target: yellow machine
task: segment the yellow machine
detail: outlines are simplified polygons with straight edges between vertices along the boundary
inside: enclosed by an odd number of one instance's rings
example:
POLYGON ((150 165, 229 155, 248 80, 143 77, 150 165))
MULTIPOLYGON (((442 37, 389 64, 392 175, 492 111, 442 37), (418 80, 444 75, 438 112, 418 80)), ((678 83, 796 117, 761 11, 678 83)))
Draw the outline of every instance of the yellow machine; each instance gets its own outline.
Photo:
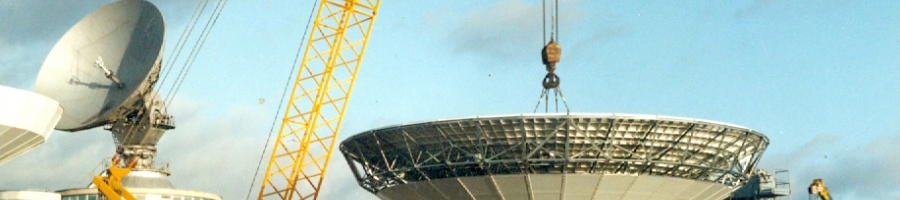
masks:
POLYGON ((809 187, 809 192, 810 194, 814 194, 824 200, 831 200, 831 198, 828 192, 828 190, 825 186, 822 180, 823 179, 815 179, 809 187))
POLYGON ((261 187, 258 198, 283 199, 316 199, 321 188, 348 102, 378 8, 380 0, 323 0, 319 3, 317 13, 310 36, 305 48, 305 52, 299 68, 282 122, 261 187))
POLYGON ((134 165, 133 161, 128 163, 127 167, 123 168, 118 167, 119 158, 113 157, 112 162, 107 172, 108 172, 106 176, 95 176, 92 181, 92 182, 100 191, 107 199, 114 200, 137 200, 130 192, 129 193, 121 183, 121 179, 130 172, 134 165))

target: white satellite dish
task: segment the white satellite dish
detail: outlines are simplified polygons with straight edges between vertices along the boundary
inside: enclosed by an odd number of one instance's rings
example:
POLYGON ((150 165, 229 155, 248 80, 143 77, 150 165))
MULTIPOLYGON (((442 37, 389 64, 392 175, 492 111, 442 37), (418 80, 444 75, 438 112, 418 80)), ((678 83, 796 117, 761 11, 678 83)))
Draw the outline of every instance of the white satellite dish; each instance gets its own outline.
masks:
POLYGON ((74 131, 87 129, 103 125, 117 117, 128 109, 141 106, 142 96, 149 93, 158 78, 165 27, 162 15, 156 7, 149 2, 138 0, 123 0, 106 5, 85 17, 69 30, 57 43, 47 57, 39 73, 35 87, 35 92, 59 101, 65 112, 55 128, 59 130, 74 131))

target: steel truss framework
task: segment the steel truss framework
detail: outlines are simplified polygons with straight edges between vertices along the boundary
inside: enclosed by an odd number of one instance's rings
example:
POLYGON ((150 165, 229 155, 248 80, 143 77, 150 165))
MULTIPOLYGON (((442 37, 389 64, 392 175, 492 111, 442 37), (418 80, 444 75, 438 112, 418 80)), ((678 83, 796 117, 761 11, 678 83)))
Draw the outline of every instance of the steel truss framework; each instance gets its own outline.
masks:
POLYGON ((367 44, 380 2, 380 0, 321 0, 313 26, 285 113, 261 187, 258 199, 317 199, 336 140, 367 44))
POLYGON ((444 178, 510 174, 533 174, 578 173, 652 175, 716 182, 735 187, 742 186, 749 178, 769 142, 765 135, 743 127, 705 120, 647 115, 596 114, 537 114, 505 116, 466 118, 434 121, 401 125, 372 130, 358 134, 342 142, 340 147, 361 187, 373 193, 397 185, 418 181, 426 181, 444 178))

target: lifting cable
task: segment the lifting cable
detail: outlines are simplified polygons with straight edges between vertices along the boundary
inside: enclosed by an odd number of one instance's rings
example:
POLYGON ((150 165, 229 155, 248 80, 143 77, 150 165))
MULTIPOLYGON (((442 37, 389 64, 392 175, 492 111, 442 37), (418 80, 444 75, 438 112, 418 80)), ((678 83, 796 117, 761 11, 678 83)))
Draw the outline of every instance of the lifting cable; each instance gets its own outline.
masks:
MULTIPOLYGON (((166 60, 166 62, 159 67, 162 75, 159 80, 158 85, 162 88, 168 77, 171 68, 178 59, 179 56, 188 39, 193 32, 194 28, 204 11, 209 0, 203 0, 199 2, 187 24, 183 30, 181 35, 176 43, 174 50, 174 58, 166 60)), ((129 139, 133 133, 137 131, 137 126, 132 126, 126 133, 125 140, 129 139)), ((160 96, 159 91, 155 92, 151 92, 150 97, 145 99, 145 101, 155 101, 156 98, 160 96)), ((113 136, 113 141, 115 142, 117 147, 120 146, 117 139, 113 136)), ((139 122, 134 122, 135 124, 139 124, 139 122)))
MULTIPOLYGON (((550 13, 551 11, 550 17, 550 21, 551 25, 550 30, 551 34, 550 38, 558 43, 559 41, 559 31, 558 22, 559 18, 558 7, 558 0, 550 0, 550 13)), ((542 21, 543 29, 542 27, 543 35, 543 45, 547 44, 547 20, 547 16, 546 12, 547 8, 547 0, 542 0, 542 21)))
POLYGON ((165 103, 166 110, 171 103, 180 88, 198 55, 208 37, 217 21, 228 0, 220 0, 217 4, 213 12, 208 19, 204 28, 201 32, 194 44, 194 46, 189 54, 187 59, 182 67, 182 70, 176 78, 173 84, 174 88, 168 92, 172 95, 167 94, 167 100, 163 102, 165 103))
POLYGON ((288 74, 281 97, 281 99, 272 122, 268 136, 264 147, 262 150, 259 158, 257 167, 255 171, 253 179, 247 193, 246 200, 248 200, 256 182, 257 177, 266 151, 269 147, 270 141, 274 132, 274 128, 279 120, 278 121, 282 107, 286 100, 285 97, 287 93, 288 88, 292 85, 290 84, 294 78, 294 71, 299 67, 298 62, 304 49, 310 24, 312 23, 313 15, 315 11, 318 6, 318 1, 312 1, 314 2, 309 15, 307 24, 302 37, 301 36, 301 41, 295 55, 295 58, 292 65, 291 72, 288 74))
POLYGON ((542 38, 545 46, 542 52, 542 61, 546 68, 548 73, 543 80, 543 89, 533 112, 536 113, 542 101, 545 101, 545 112, 549 112, 549 97, 551 94, 551 89, 555 102, 555 108, 556 112, 559 112, 559 101, 561 97, 567 113, 570 111, 559 86, 560 80, 558 75, 555 74, 556 64, 559 61, 561 53, 561 49, 559 45, 559 25, 558 0, 550 0, 550 7, 550 42, 547 41, 547 6, 547 0, 542 0, 542 27, 543 34, 542 38))
MULTIPOLYGON (((200 0, 194 12, 188 22, 188 25, 186 25, 173 50, 174 55, 172 59, 166 59, 166 61, 161 67, 162 75, 158 85, 162 87, 166 81, 169 74, 172 70, 170 70, 174 64, 178 59, 181 52, 186 43, 187 39, 193 31, 195 26, 199 20, 200 17, 204 12, 209 0, 200 0)), ((152 101, 160 94, 158 92, 151 98, 148 99, 152 101)))
MULTIPOLYGON (((184 80, 199 52, 221 13, 228 0, 219 0, 204 28, 201 32, 193 46, 192 50, 184 62, 179 73, 176 77, 164 99, 161 100, 164 104, 162 109, 167 110, 177 92, 184 80)), ((209 1, 205 0, 200 2, 194 12, 177 43, 176 43, 174 59, 166 62, 166 65, 161 66, 161 70, 166 69, 164 74, 160 79, 159 84, 161 88, 171 71, 188 40, 193 32, 196 25, 203 13, 209 1)), ((133 126, 126 132, 125 139, 130 138, 132 134, 138 130, 138 126, 133 126)), ((160 96, 158 91, 156 94, 152 94, 150 98, 144 101, 155 101, 156 96, 160 96)), ((139 122, 135 122, 137 125, 139 122)))

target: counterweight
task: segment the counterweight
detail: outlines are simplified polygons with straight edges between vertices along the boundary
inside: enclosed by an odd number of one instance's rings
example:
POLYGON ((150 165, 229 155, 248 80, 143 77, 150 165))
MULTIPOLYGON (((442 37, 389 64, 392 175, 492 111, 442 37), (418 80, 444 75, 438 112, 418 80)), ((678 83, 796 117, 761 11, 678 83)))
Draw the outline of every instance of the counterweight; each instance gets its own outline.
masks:
POLYGON ((319 6, 313 26, 283 119, 260 191, 258 199, 316 199, 321 188, 333 149, 365 49, 378 8, 380 0, 359 1, 355 0, 323 0, 319 6))

